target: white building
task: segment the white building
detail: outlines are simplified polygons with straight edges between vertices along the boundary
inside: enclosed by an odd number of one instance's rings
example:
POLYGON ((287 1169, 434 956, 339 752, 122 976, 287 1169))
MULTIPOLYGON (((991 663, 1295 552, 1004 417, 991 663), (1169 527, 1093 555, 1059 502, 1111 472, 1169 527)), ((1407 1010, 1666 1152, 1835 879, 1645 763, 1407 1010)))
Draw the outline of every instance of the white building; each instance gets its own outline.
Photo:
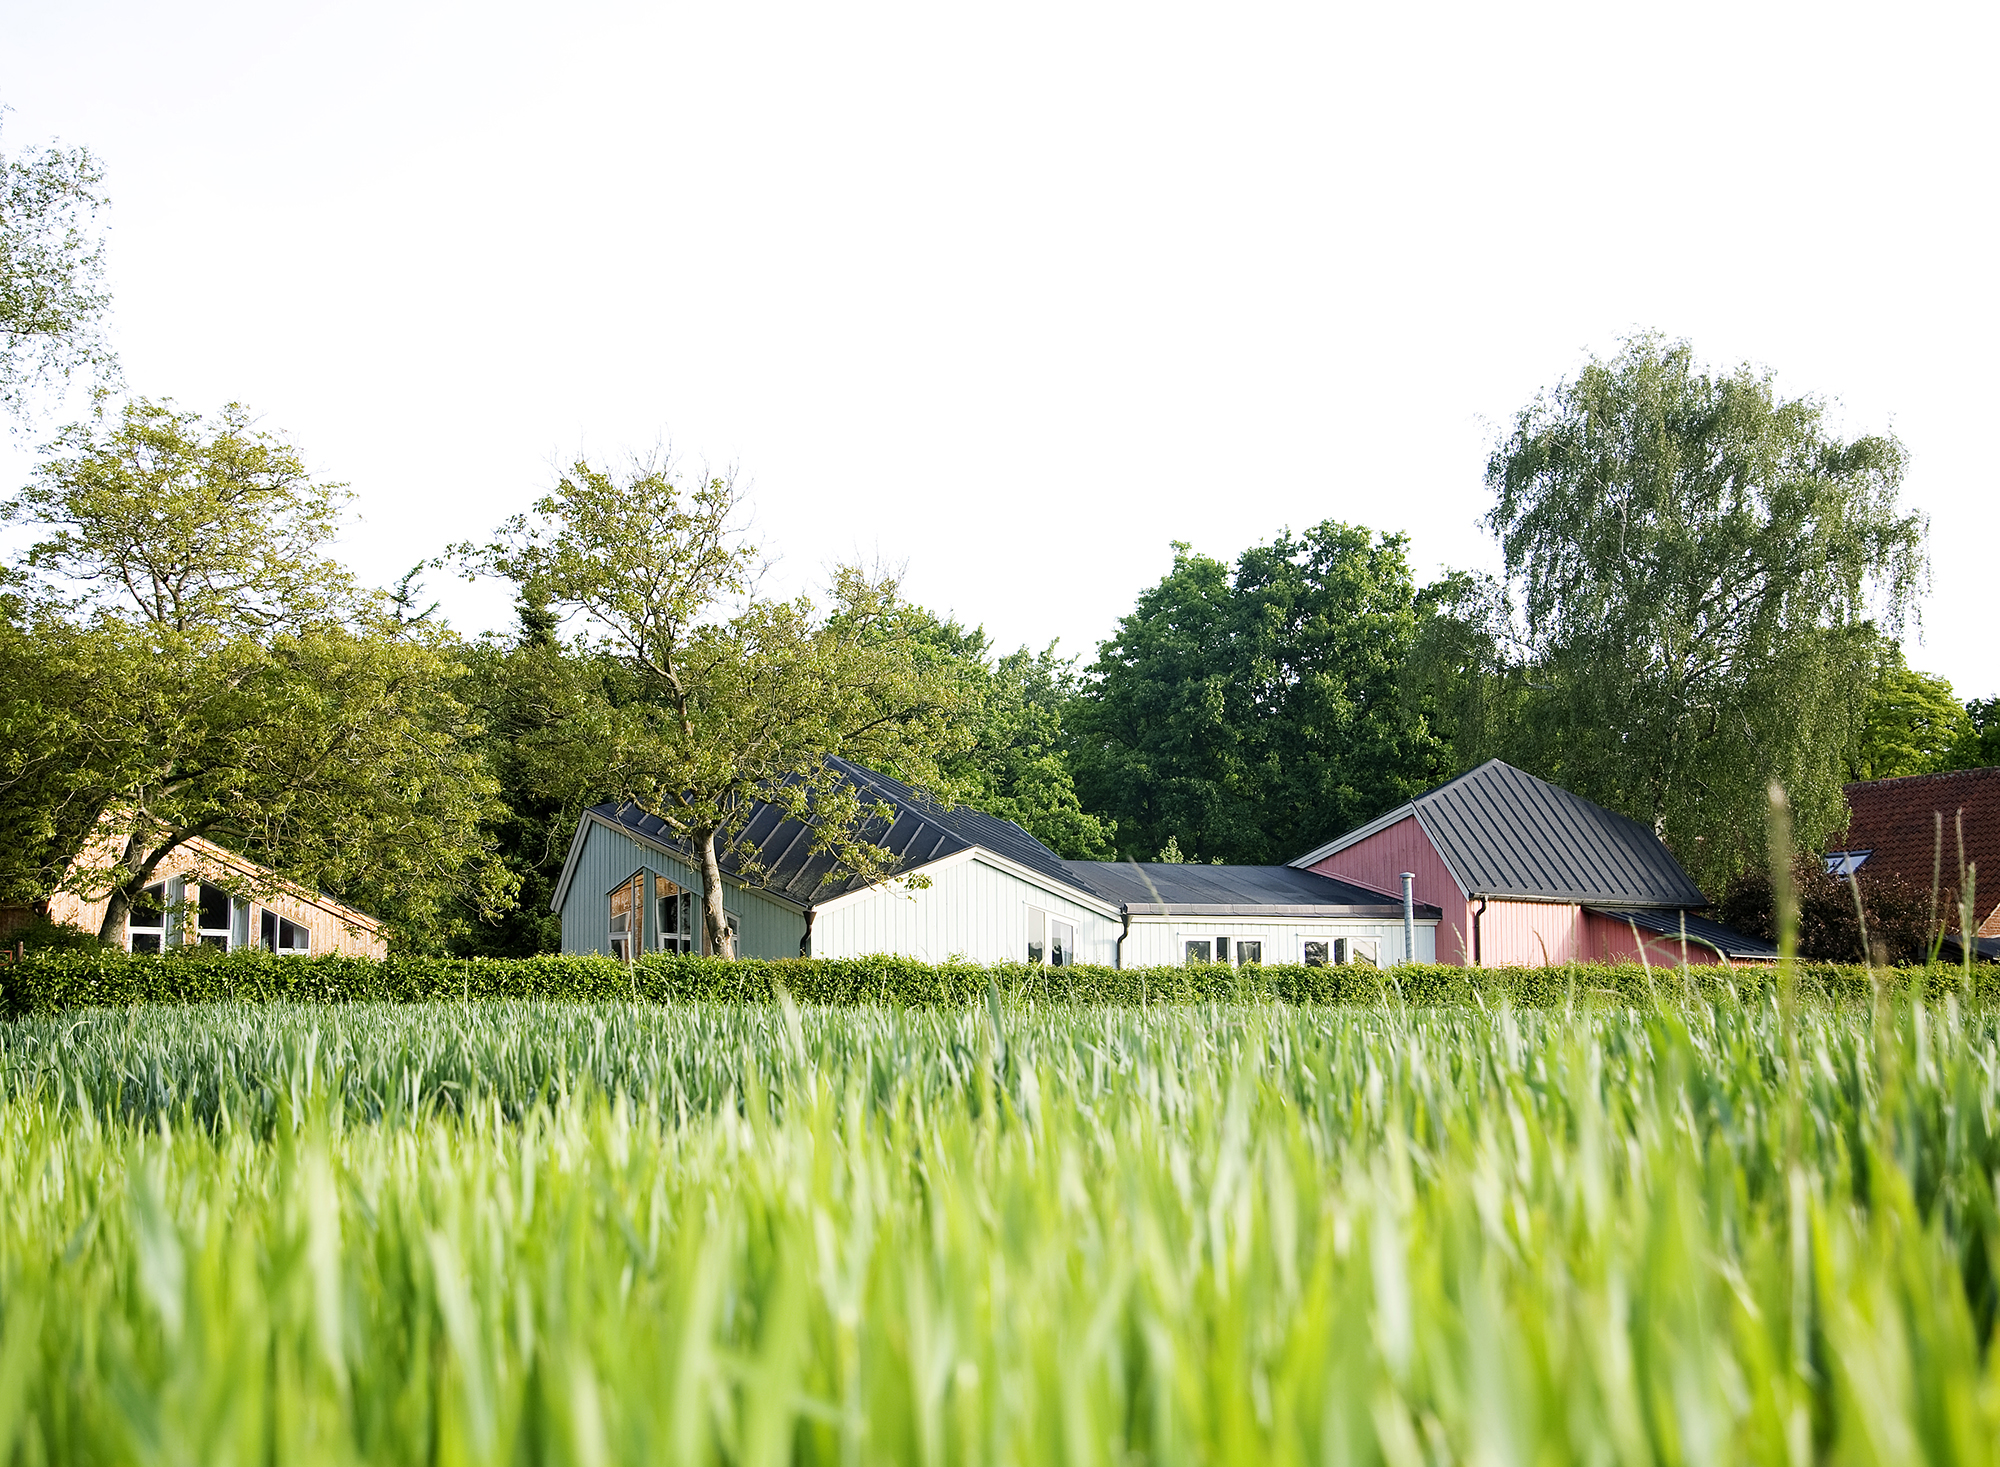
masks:
MULTIPOLYGON (((829 858, 810 855, 811 831, 772 805, 759 805, 721 858, 725 900, 739 955, 750 957, 901 955, 925 961, 1081 963, 1134 967, 1201 961, 1323 964, 1350 960, 1381 963, 1434 960, 1439 909, 1295 868, 1064 861, 1017 825, 977 811, 939 808, 898 782, 841 760, 834 762, 869 802, 896 812, 863 833, 898 858, 892 878, 872 886, 834 876, 829 858)), ((562 918, 563 952, 619 955, 700 950, 699 876, 665 822, 632 806, 607 804, 591 808, 580 821, 551 905, 562 918)))

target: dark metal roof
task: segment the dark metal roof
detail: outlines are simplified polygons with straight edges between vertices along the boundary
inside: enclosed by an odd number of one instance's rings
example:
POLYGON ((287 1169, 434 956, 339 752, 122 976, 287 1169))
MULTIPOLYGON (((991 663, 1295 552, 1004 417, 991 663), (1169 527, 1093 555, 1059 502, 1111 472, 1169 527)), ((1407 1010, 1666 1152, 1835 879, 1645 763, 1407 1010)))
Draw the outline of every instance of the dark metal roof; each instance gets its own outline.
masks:
MULTIPOLYGON (((1285 866, 1232 866, 1120 862, 1069 861, 1062 863, 1074 881, 1134 913, 1230 916, 1401 916, 1401 896, 1381 893, 1348 882, 1285 866)), ((1440 909, 1417 903, 1416 915, 1429 920, 1441 919, 1440 909)))
MULTIPOLYGON (((891 852, 895 871, 906 871, 977 846, 1063 885, 1093 894, 1069 872, 1061 859, 1015 823, 966 807, 943 808, 898 781, 836 757, 828 761, 844 779, 858 789, 864 804, 884 804, 893 811, 893 818, 871 817, 861 831, 862 838, 891 852)), ((749 875, 748 884, 804 907, 858 889, 867 884, 849 875, 830 881, 834 863, 829 854, 811 854, 812 830, 770 802, 758 801, 741 831, 718 856, 724 875, 743 882, 753 864, 762 868, 761 875, 749 875)), ((592 807, 589 813, 631 831, 659 847, 684 853, 685 847, 665 821, 632 805, 609 802, 592 807)))
POLYGON ((1705 907, 1710 903, 1648 827, 1495 759, 1421 796, 1412 803, 1425 832, 1471 896, 1552 900, 1629 907, 1705 907))
POLYGON ((1775 946, 1761 939, 1749 937, 1723 925, 1681 909, 1645 908, 1607 908, 1594 906, 1586 909, 1597 915, 1666 937, 1670 946, 1678 942, 1684 929, 1690 945, 1718 951, 1731 960, 1760 961, 1777 959, 1779 955, 1775 946))

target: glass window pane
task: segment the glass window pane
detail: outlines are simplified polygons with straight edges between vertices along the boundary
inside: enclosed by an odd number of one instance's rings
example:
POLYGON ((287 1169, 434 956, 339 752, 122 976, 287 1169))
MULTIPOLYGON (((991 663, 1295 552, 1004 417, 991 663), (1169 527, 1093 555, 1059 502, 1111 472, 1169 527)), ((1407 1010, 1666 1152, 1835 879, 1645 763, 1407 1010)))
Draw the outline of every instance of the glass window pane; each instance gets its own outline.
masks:
POLYGON ((259 942, 268 951, 277 951, 279 944, 279 927, 280 919, 276 913, 264 908, 260 911, 259 926, 259 942))
POLYGON ((161 933, 156 930, 151 932, 133 932, 129 934, 130 951, 134 953, 160 953, 163 949, 163 941, 161 933))
POLYGON ((1321 967, 1329 965, 1329 944, 1324 941, 1308 941, 1303 944, 1304 964, 1309 967, 1321 967))
POLYGON ((230 927, 230 899, 228 894, 219 888, 205 883, 200 886, 198 904, 200 928, 204 931, 214 931, 226 933, 230 927))
POLYGON ((1211 940, 1186 940, 1185 945, 1185 960, 1187 964, 1207 963, 1212 961, 1213 945, 1211 940))
POLYGON ((1057 966, 1071 965, 1074 961, 1075 929, 1072 923, 1056 920, 1050 922, 1050 962, 1057 966))
POLYGON ((1236 943, 1237 961, 1241 964, 1248 965, 1261 964, 1261 940, 1243 940, 1239 939, 1236 943))

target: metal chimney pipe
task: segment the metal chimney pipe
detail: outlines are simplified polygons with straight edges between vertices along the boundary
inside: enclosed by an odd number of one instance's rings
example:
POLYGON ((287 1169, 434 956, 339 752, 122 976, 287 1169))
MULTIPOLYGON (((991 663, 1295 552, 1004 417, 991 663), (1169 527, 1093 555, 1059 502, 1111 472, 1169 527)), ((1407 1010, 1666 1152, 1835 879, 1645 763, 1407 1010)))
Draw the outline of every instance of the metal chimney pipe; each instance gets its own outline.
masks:
POLYGON ((1413 886, 1415 872, 1404 872, 1399 874, 1402 885, 1403 919, 1405 946, 1405 964, 1414 963, 1414 909, 1413 886))

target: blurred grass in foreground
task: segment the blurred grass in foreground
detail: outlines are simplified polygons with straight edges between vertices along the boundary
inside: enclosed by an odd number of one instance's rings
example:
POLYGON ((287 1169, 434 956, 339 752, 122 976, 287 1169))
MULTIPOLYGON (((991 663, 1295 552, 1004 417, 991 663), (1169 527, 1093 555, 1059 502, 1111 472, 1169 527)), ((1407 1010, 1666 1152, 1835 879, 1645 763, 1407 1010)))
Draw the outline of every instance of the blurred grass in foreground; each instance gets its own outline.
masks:
POLYGON ((1988 1009, 1800 1006, 1790 1029, 1776 1000, 1587 1012, 1235 1007, 927 1010, 509 1003, 85 1011, 0 1027, 0 1460, 26 1462, 1127 1462, 2000 1461, 2000 1365, 1992 1348, 2000 1272, 2000 1035, 1988 1009))

